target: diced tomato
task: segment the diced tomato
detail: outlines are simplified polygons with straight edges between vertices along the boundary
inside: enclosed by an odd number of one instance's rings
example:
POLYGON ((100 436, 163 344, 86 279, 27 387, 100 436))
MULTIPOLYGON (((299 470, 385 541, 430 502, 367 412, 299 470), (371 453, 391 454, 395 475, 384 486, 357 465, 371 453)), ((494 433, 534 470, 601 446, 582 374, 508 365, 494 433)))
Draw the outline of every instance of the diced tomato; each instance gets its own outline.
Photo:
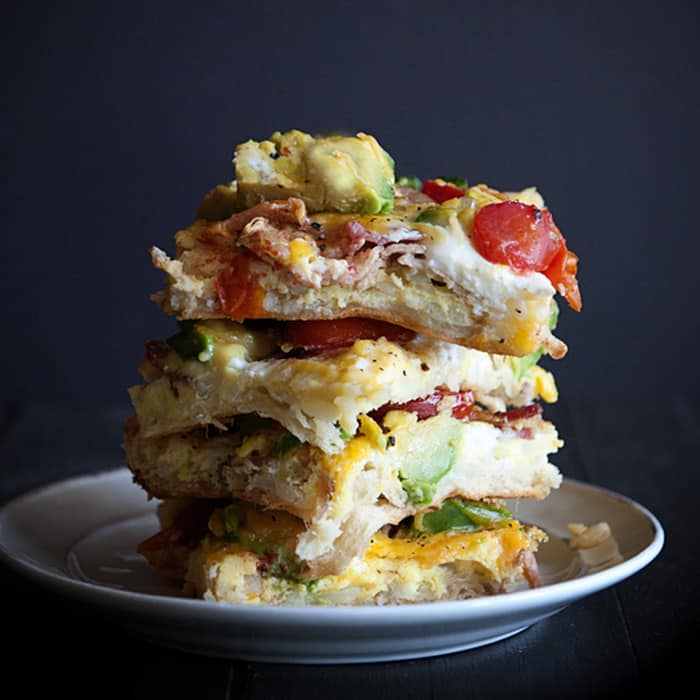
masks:
POLYGON ((284 324, 282 332, 283 341, 299 348, 309 351, 316 352, 350 346, 357 340, 362 339, 376 340, 382 336, 393 342, 407 342, 415 338, 415 332, 393 324, 379 320, 360 318, 346 318, 344 319, 297 321, 289 321, 284 324))
POLYGON ((576 276, 578 263, 578 256, 567 250, 564 245, 544 272, 553 285, 561 295, 565 297, 571 308, 576 311, 580 311, 582 307, 582 302, 579 288, 576 276))
POLYGON ((264 292, 250 273, 250 263, 252 259, 248 254, 239 254, 232 260, 230 265, 222 269, 216 280, 216 289, 220 304, 225 315, 240 323, 247 318, 260 318, 265 316, 263 305, 264 292))
POLYGON ((379 422, 390 410, 398 410, 416 413, 419 421, 436 415, 440 404, 447 395, 455 398, 452 408, 452 416, 457 419, 464 420, 471 414, 474 404, 474 397, 472 392, 468 390, 457 392, 439 390, 427 396, 419 399, 403 403, 388 403, 372 412, 370 416, 379 422))
POLYGON ((472 239, 475 248, 483 257, 492 262, 506 264, 516 271, 533 271, 542 272, 548 267, 561 247, 563 239, 548 210, 540 210, 533 206, 512 201, 483 206, 474 216, 472 239))
POLYGON ((559 292, 564 296, 571 307, 578 312, 581 308, 581 299, 576 278, 577 256, 567 250, 565 239, 554 222, 549 210, 541 210, 534 206, 513 201, 485 205, 475 214, 472 231, 472 241, 475 248, 482 256, 491 262, 505 264, 517 272, 533 271, 545 274, 559 292))
POLYGON ((441 203, 450 199, 461 197, 465 194, 465 189, 448 182, 443 182, 435 180, 426 180, 423 184, 421 191, 430 197, 436 202, 441 203))

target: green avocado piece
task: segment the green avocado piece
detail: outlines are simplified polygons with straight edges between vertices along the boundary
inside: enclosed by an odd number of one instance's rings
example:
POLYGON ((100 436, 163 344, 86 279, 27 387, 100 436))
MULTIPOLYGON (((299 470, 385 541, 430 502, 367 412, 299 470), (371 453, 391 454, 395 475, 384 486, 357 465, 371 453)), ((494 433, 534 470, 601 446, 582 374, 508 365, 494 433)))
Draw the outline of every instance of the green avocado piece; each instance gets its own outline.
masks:
POLYGON ((438 178, 444 181, 452 184, 458 187, 466 189, 468 187, 468 183, 466 179, 461 177, 442 177, 438 178))
POLYGON ((522 380, 530 369, 537 364, 544 353, 544 349, 541 348, 530 354, 520 358, 514 358, 516 361, 516 376, 518 381, 522 380))
POLYGON ((420 534, 430 534, 450 530, 473 531, 487 527, 492 527, 512 519, 512 515, 507 508, 486 503, 456 499, 446 499, 439 509, 425 512, 415 516, 413 529, 420 534))
POLYGON ((287 432, 274 443, 270 451, 270 456, 275 457, 280 457, 290 452, 300 445, 301 441, 296 436, 289 432, 287 432))
POLYGON ((339 421, 336 421, 334 425, 338 429, 341 439, 345 442, 347 442, 353 438, 353 435, 349 434, 348 432, 344 430, 339 421))
POLYGON ((239 543, 245 548, 261 557, 260 565, 267 573, 280 578, 295 580, 302 569, 302 563, 294 551, 295 542, 299 532, 299 527, 294 516, 276 511, 264 511, 248 504, 240 502, 234 502, 228 506, 216 510, 213 517, 218 520, 221 526, 222 536, 225 540, 239 543))
POLYGON ((438 483, 450 470, 454 464, 462 434, 460 422, 447 415, 439 415, 418 422, 412 435, 411 443, 404 458, 400 470, 400 479, 410 502, 416 505, 426 505, 432 502, 438 483))
POLYGON ((254 361, 267 358, 275 352, 278 343, 277 332, 272 328, 250 328, 228 319, 196 320, 194 328, 206 335, 211 339, 217 352, 230 358, 237 358, 247 361, 254 361))
POLYGON ((424 534, 429 534, 451 530, 465 530, 470 531, 475 530, 477 526, 464 513, 454 499, 447 499, 439 509, 425 512, 414 517, 414 530, 419 533, 424 534))
POLYGON ((484 527, 491 526, 498 523, 513 519, 511 512, 504 506, 475 501, 460 500, 458 502, 463 513, 473 521, 477 526, 484 527))
MULTIPOLYGON (((537 364, 545 352, 543 348, 542 347, 530 354, 520 358, 514 358, 516 362, 516 375, 518 380, 522 380, 528 371, 537 364)), ((550 330, 554 330, 557 324, 559 315, 559 308, 556 301, 552 300, 552 306, 548 325, 550 330)))
POLYGON ((432 206, 421 211, 415 219, 415 222, 422 223, 428 223, 438 225, 445 224, 449 216, 449 211, 439 206, 432 206))
POLYGON ((418 177, 414 176, 402 176, 396 179, 396 184, 400 186, 408 187, 417 191, 421 191, 423 183, 418 177))
POLYGON ((214 344, 211 336, 199 328, 195 327, 194 321, 178 321, 180 332, 168 338, 166 343, 182 357, 186 359, 190 359, 195 358, 202 362, 207 362, 212 358, 214 350, 214 344))
POLYGON ((295 196, 304 200, 309 212, 335 211, 345 213, 374 214, 392 211, 394 199, 394 161, 371 135, 362 133, 352 136, 313 137, 296 129, 285 133, 276 132, 268 140, 260 142, 248 141, 236 147, 234 162, 238 192, 238 208, 246 208, 265 200, 282 199, 295 196))
POLYGON ((207 193, 198 206, 196 213, 196 219, 203 219, 209 221, 221 221, 227 219, 238 210, 237 197, 237 191, 236 182, 225 185, 221 184, 215 187, 207 193))

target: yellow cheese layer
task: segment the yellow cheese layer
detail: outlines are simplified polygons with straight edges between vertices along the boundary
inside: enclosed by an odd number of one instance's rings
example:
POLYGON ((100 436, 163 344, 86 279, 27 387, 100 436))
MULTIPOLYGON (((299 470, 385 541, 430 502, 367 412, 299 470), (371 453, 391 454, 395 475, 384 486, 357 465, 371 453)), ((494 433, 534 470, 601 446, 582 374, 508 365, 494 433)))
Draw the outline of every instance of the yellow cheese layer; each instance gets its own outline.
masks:
POLYGON ((517 520, 509 520, 496 530, 485 530, 474 532, 448 531, 411 539, 393 539, 382 533, 378 533, 373 536, 365 556, 365 562, 370 563, 372 559, 391 559, 412 560, 425 567, 437 566, 462 559, 483 558, 485 554, 495 554, 494 547, 498 547, 497 560, 512 561, 513 556, 527 545, 527 537, 517 520))

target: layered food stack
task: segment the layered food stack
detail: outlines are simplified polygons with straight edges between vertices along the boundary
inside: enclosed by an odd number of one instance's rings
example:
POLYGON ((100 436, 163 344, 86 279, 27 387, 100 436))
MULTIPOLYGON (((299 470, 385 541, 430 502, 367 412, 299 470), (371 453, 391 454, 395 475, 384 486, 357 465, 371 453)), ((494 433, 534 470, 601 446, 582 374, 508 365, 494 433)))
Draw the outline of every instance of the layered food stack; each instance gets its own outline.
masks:
POLYGON ((539 583, 535 554, 546 534, 535 524, 520 523, 505 506, 505 499, 545 498, 562 480, 548 457, 562 446, 554 426, 542 418, 542 403, 557 400, 554 377, 537 364, 543 353, 562 358, 567 348, 554 334, 557 290, 578 310, 577 262, 535 188, 512 194, 452 179, 395 179, 393 160, 370 135, 313 137, 297 130, 238 145, 234 156, 235 180, 207 193, 191 226, 177 233, 174 258, 153 247, 153 265, 166 273, 167 285, 153 298, 179 321, 179 330, 167 339, 147 341, 142 384, 129 389, 135 412, 125 426, 125 450, 135 480, 157 500, 161 528, 138 549, 163 574, 180 581, 189 595, 232 603, 295 604, 390 604, 469 598, 539 583))

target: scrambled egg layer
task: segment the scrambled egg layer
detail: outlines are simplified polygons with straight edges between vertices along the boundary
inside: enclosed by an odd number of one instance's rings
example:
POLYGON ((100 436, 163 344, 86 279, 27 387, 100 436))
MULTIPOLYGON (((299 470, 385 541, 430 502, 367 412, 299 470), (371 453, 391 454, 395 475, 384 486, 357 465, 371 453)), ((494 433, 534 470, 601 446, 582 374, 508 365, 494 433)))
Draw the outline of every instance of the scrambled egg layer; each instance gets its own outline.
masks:
POLYGON ((545 533, 535 527, 523 527, 514 520, 499 528, 468 533, 452 531, 411 539, 393 539, 382 533, 375 533, 363 557, 356 559, 341 574, 328 576, 306 583, 265 573, 265 564, 259 556, 237 544, 211 538, 205 539, 190 559, 186 583, 188 592, 207 600, 238 604, 309 605, 336 605, 391 604, 459 599, 500 592, 511 586, 523 584, 523 553, 535 552, 540 542, 547 540, 545 533))
POLYGON ((252 412, 275 419, 300 440, 319 447, 328 454, 339 453, 345 446, 343 435, 355 435, 359 416, 388 403, 401 403, 429 395, 439 386, 452 390, 472 390, 477 401, 492 410, 503 410, 510 405, 524 405, 538 398, 553 402, 558 397, 552 374, 535 365, 521 376, 517 359, 473 350, 420 336, 403 346, 385 339, 356 341, 352 346, 334 353, 304 358, 269 357, 269 341, 263 332, 250 331, 232 322, 211 321, 198 323, 214 338, 213 357, 207 362, 183 359, 171 350, 160 372, 146 371, 151 381, 129 389, 143 435, 154 436, 222 422, 234 415, 252 412))

